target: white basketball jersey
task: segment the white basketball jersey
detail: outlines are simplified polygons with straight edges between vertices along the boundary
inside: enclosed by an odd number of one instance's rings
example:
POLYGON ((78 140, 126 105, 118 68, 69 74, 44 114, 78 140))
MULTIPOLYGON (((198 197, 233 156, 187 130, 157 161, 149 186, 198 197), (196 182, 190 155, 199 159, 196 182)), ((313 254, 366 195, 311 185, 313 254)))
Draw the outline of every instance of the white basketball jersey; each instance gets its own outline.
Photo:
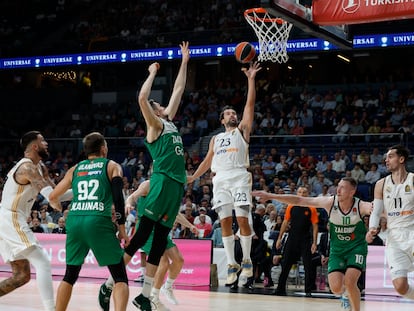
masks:
POLYGON ((383 190, 383 198, 385 210, 388 219, 387 226, 389 229, 400 228, 411 226, 414 224, 414 174, 409 172, 403 184, 394 184, 391 175, 386 176, 385 178, 383 190))
MULTIPOLYGON (((0 215, 3 214, 16 213, 26 221, 27 217, 30 215, 31 209, 38 194, 38 190, 33 187, 32 184, 23 185, 19 184, 15 181, 14 175, 16 171, 23 163, 28 162, 33 162, 27 158, 23 158, 9 171, 2 195, 2 203, 0 211, 0 215)), ((41 173, 40 166, 38 171, 41 173)))
POLYGON ((232 169, 247 168, 249 167, 249 158, 248 149, 249 145, 244 138, 241 132, 237 127, 231 131, 221 133, 215 136, 214 141, 214 153, 212 161, 211 170, 216 173, 218 172, 232 170, 232 169))

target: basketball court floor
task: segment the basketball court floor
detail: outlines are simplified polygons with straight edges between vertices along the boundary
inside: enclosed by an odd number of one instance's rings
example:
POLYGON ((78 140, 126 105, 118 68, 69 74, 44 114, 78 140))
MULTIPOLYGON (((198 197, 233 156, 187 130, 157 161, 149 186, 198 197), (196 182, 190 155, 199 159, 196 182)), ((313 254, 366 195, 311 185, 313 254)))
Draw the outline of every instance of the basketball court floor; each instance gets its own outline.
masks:
MULTIPOLYGON (((295 288, 289 288, 289 296, 283 297, 271 295, 273 289, 258 288, 253 291, 245 289, 240 289, 236 292, 230 292, 228 287, 220 285, 216 291, 207 287, 197 288, 176 288, 175 293, 180 305, 171 305, 167 303, 161 293, 161 299, 170 310, 191 311, 225 310, 244 311, 266 310, 301 311, 341 310, 339 300, 328 294, 316 294, 311 298, 306 298, 302 295, 302 291, 295 291, 295 288)), ((0 310, 15 311, 38 311, 43 310, 35 280, 33 278, 29 283, 6 296, 0 297, 0 310)), ((76 284, 68 310, 77 311, 83 311, 100 310, 97 299, 97 295, 102 280, 92 279, 82 279, 76 284)), ((370 311, 410 311, 414 309, 414 301, 409 301, 396 297, 364 297, 361 306, 361 310, 370 311)), ((130 282, 130 301, 127 310, 137 310, 131 303, 132 299, 141 292, 141 287, 139 283, 130 282)), ((55 294, 60 281, 54 281, 55 294)), ((0 280, 6 276, 1 275, 0 280)))

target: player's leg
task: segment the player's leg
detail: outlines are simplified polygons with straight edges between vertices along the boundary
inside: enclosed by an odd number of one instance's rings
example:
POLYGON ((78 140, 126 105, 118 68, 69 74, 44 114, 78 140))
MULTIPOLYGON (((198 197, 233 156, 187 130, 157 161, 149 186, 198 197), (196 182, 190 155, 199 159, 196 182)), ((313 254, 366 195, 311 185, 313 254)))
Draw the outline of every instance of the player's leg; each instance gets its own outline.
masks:
POLYGON ((234 235, 232 227, 233 221, 233 204, 226 204, 216 208, 220 221, 221 228, 222 232, 222 236, 223 246, 226 256, 227 262, 227 276, 226 285, 231 285, 237 281, 237 275, 240 270, 240 265, 236 262, 235 257, 234 251, 235 247, 234 235))
POLYGON ((250 255, 251 253, 252 238, 251 234, 252 232, 251 227, 249 221, 249 217, 251 217, 250 209, 250 205, 245 205, 241 206, 237 206, 235 209, 235 212, 240 231, 240 242, 242 250, 243 256, 241 266, 241 271, 239 279, 239 285, 243 286, 247 283, 249 278, 253 277, 253 266, 250 255))
MULTIPOLYGON (((184 259, 181 253, 178 248, 174 245, 174 246, 169 248, 165 251, 164 256, 167 256, 169 262, 168 269, 168 276, 166 281, 162 287, 161 291, 166 297, 169 302, 173 304, 178 304, 178 301, 175 296, 173 290, 173 285, 180 272, 182 268, 184 263, 184 259)), ((160 264, 159 268, 162 266, 160 264)), ((165 271, 164 274, 165 276, 165 271)))
POLYGON ((409 283, 407 276, 409 271, 407 267, 411 267, 414 261, 414 257, 407 254, 411 254, 411 241, 407 242, 393 241, 393 243, 386 246, 387 247, 386 254, 388 265, 390 268, 390 272, 394 288, 401 295, 406 298, 410 299, 414 299, 414 285, 409 283))
POLYGON ((67 264, 65 274, 63 279, 59 285, 57 293, 56 306, 56 311, 62 311, 66 310, 70 300, 72 292, 73 286, 76 282, 78 278, 81 269, 81 265, 71 265, 67 264))
POLYGON ((30 274, 30 262, 26 259, 11 261, 10 263, 12 271, 12 276, 0 282, 0 296, 5 295, 29 282, 31 277, 30 274))
POLYGON ((147 256, 146 252, 140 250, 140 276, 133 281, 141 283, 143 282, 146 270, 146 260, 147 256))
POLYGON ((161 301, 159 295, 160 297, 160 290, 169 266, 169 260, 166 254, 168 250, 166 250, 161 258, 156 274, 155 274, 153 287, 151 293, 151 300, 157 311, 169 311, 169 310, 161 301))
POLYGON ((121 311, 126 310, 129 294, 128 279, 125 266, 122 257, 118 264, 114 265, 108 265, 108 268, 115 283, 113 292, 114 294, 114 303, 116 311, 121 311))
MULTIPOLYGON (((159 264, 162 256, 165 250, 167 243, 167 239, 169 232, 172 229, 157 222, 154 228, 154 241, 157 241, 157 243, 153 243, 147 259, 146 273, 145 278, 143 284, 142 291, 140 295, 134 298, 133 303, 134 305, 143 310, 150 310, 151 308, 150 296, 152 287, 154 282, 154 278, 159 264)), ((143 220, 142 218, 140 225, 142 224, 143 220)))
POLYGON ((46 310, 55 310, 55 305, 53 285, 51 269, 50 261, 46 255, 40 247, 34 247, 25 256, 34 267, 36 272, 36 280, 39 291, 41 298, 46 310))

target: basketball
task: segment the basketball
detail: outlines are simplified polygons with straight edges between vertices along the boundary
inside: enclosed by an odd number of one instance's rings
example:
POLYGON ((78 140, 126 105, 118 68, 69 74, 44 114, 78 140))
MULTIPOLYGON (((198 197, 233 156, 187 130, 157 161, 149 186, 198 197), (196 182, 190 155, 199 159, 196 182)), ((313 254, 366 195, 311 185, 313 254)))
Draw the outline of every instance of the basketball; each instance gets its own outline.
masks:
POLYGON ((237 61, 244 64, 249 63, 253 60, 256 54, 256 52, 254 46, 248 42, 242 42, 238 44, 237 43, 234 54, 237 61))

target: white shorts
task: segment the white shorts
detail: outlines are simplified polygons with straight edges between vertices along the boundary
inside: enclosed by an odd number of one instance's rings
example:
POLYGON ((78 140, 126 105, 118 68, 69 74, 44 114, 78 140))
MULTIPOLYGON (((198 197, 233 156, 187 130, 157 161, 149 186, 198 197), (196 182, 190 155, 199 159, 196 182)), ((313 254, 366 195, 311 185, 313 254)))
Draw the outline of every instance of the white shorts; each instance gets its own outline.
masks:
POLYGON ((402 277, 407 277, 408 272, 414 271, 414 232, 413 228, 399 228, 390 230, 387 239, 386 252, 386 256, 392 280, 402 277))
POLYGON ((223 205, 232 204, 234 207, 239 206, 252 206, 251 188, 252 190, 252 178, 251 173, 244 169, 240 169, 223 173, 224 172, 217 173, 213 178, 213 209, 214 209, 223 205))
POLYGON ((16 260, 25 259, 25 253, 30 247, 30 249, 34 246, 40 246, 38 241, 33 232, 27 223, 27 219, 23 219, 23 217, 18 217, 17 221, 13 220, 11 214, 1 213, 0 220, 0 254, 2 255, 4 262, 14 261, 16 260))

